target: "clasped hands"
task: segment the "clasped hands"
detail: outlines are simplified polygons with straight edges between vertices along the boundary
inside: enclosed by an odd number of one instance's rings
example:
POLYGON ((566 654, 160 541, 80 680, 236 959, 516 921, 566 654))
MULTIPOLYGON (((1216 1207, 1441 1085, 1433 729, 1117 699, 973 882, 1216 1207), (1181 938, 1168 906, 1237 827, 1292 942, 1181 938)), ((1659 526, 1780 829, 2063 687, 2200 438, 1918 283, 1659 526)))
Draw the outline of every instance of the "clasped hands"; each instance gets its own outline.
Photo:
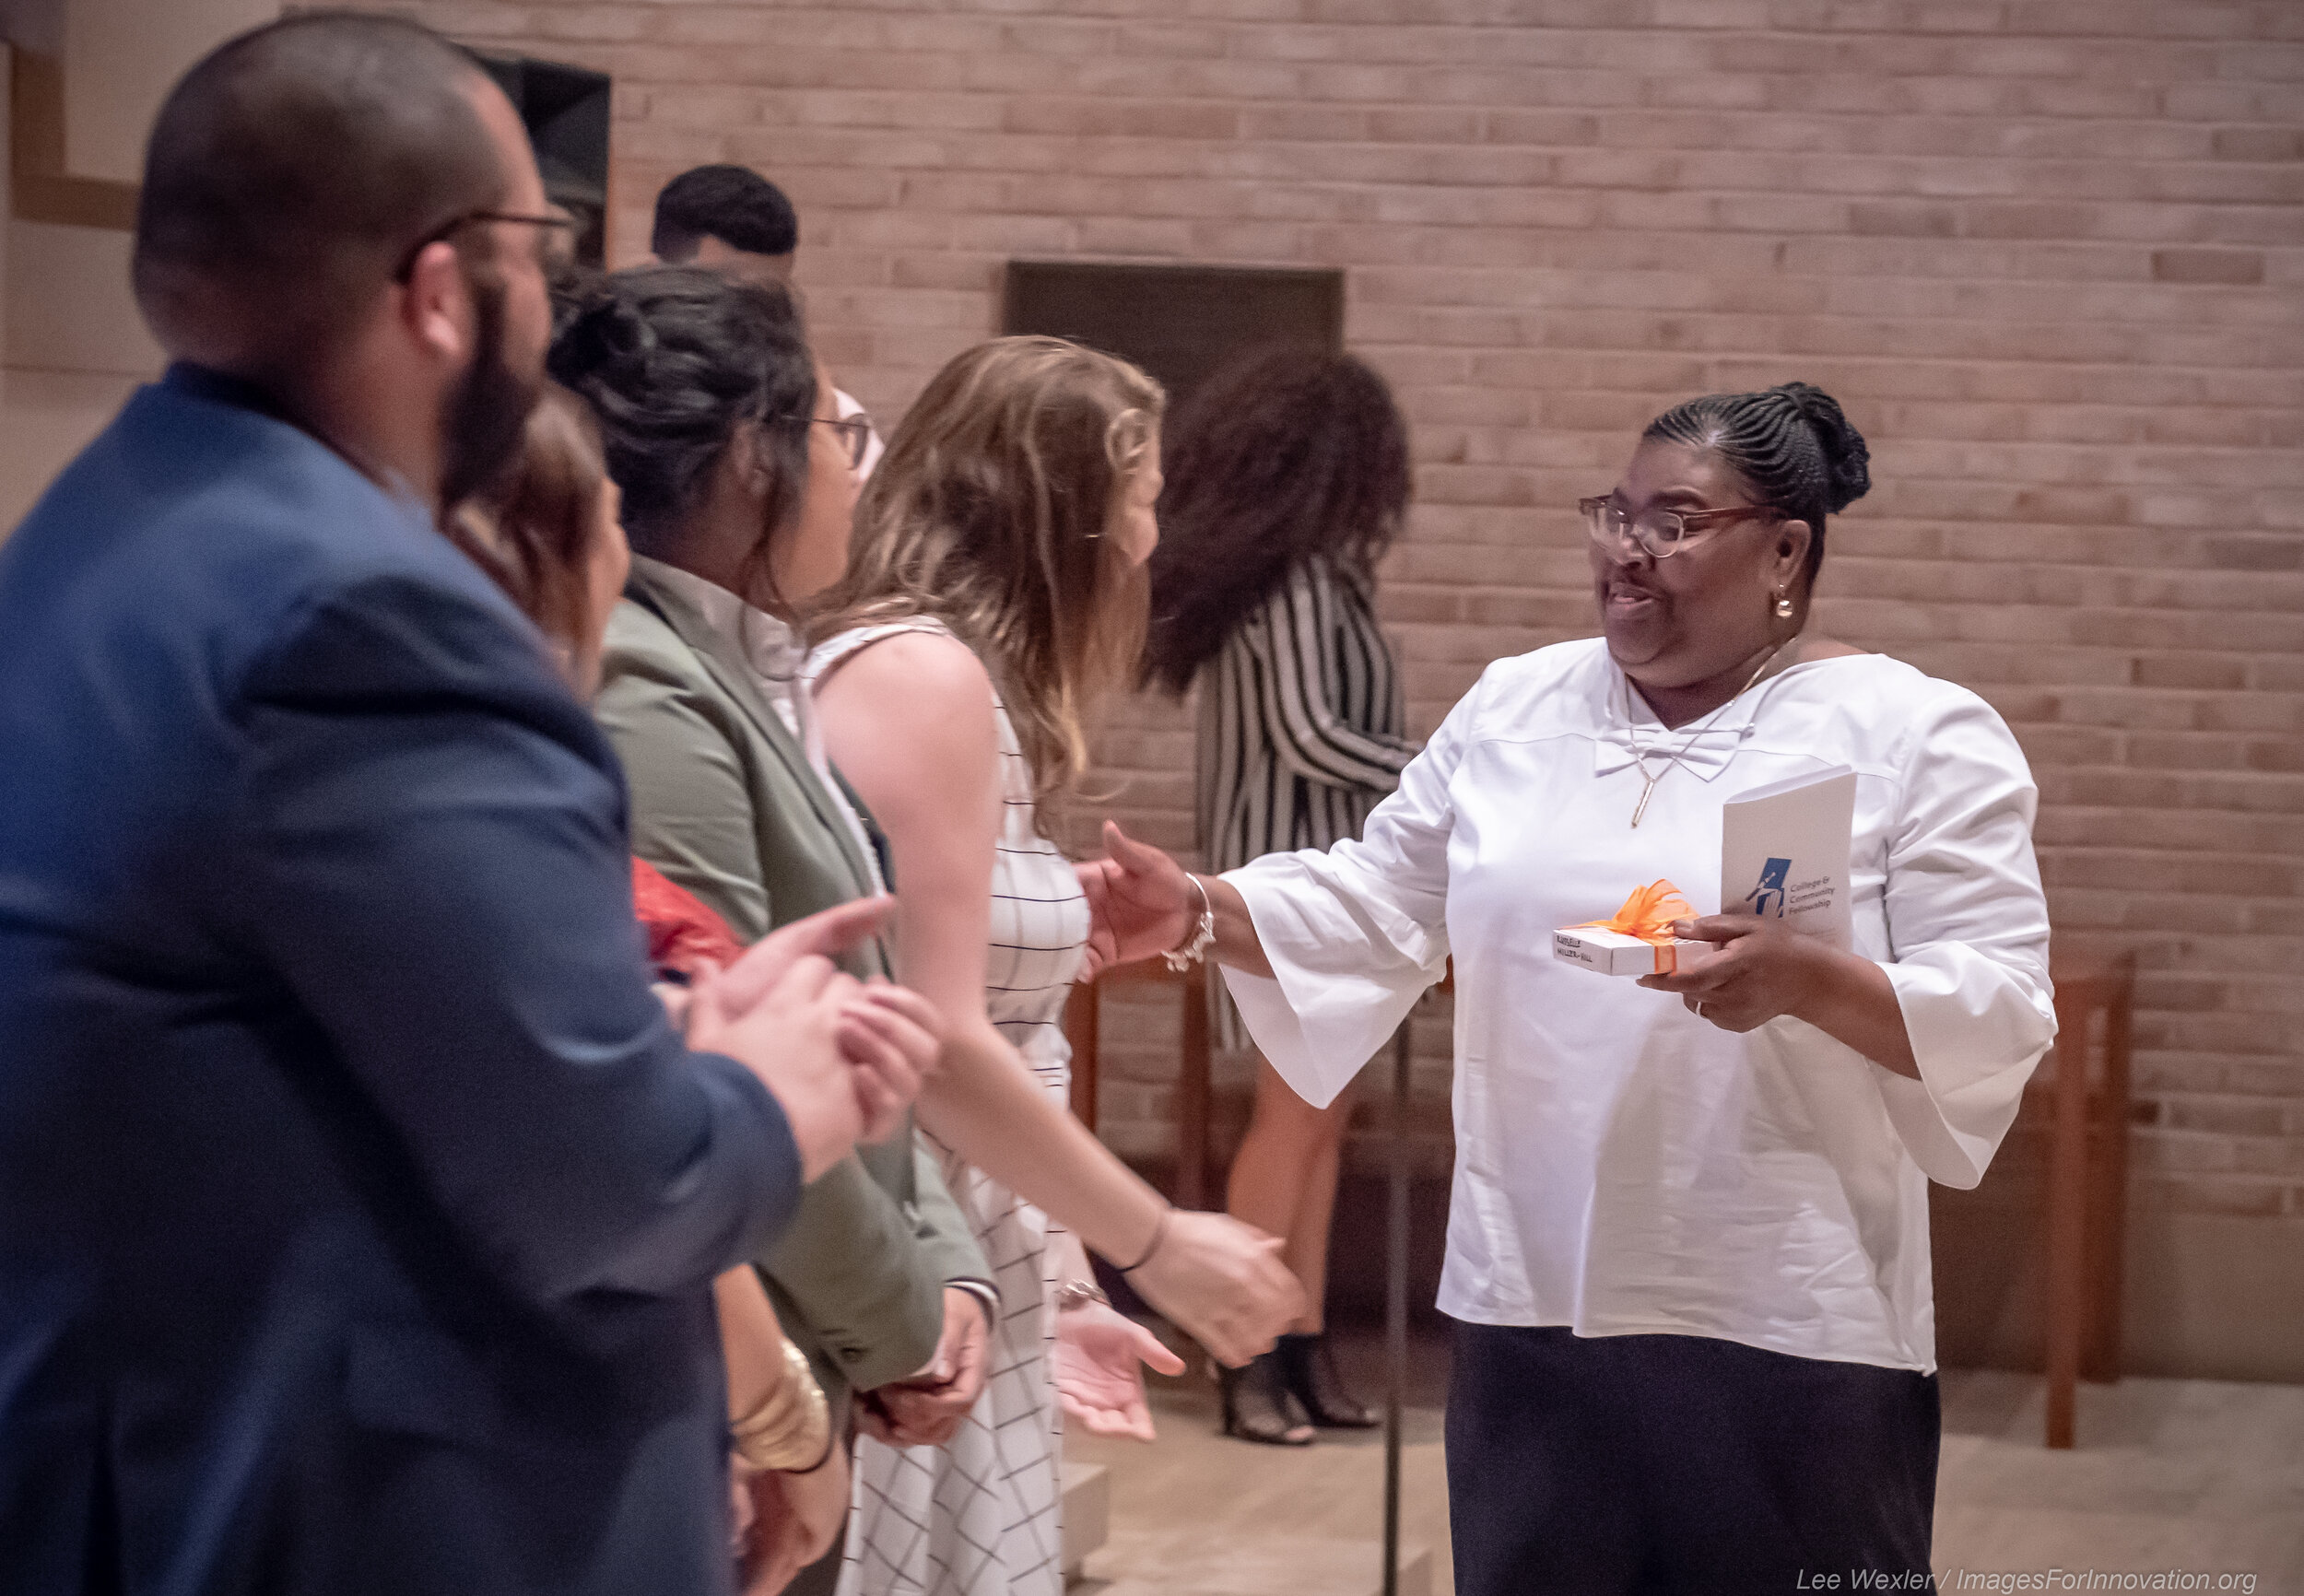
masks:
POLYGON ((855 1394, 858 1428, 888 1445, 903 1447, 944 1444, 950 1439, 981 1395, 988 1370, 989 1323, 983 1301, 974 1291, 955 1285, 944 1287, 944 1326, 930 1365, 910 1379, 855 1394))
POLYGON ((687 1041, 695 1050, 724 1053, 751 1069, 781 1104, 802 1157, 804 1179, 813 1180, 863 1142, 881 1142, 896 1132, 937 1059, 946 1029, 941 1015, 919 994, 877 978, 861 981, 837 968, 832 958, 880 930, 894 909, 895 898, 884 896, 848 903, 786 925, 759 941, 724 969, 710 968, 692 984, 686 1012, 687 1041))

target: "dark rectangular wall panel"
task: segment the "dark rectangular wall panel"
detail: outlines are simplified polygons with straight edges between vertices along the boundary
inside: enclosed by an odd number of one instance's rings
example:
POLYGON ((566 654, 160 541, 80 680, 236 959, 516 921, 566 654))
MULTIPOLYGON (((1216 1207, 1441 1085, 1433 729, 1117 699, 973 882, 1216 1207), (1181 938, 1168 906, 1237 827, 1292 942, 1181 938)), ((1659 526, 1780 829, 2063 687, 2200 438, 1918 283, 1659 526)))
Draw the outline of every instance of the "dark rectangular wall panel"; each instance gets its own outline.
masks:
POLYGON ((1277 343, 1342 349, 1345 276, 1341 270, 1015 261, 1006 267, 1002 321, 1005 333, 1061 335, 1131 360, 1162 381, 1174 403, 1217 368, 1245 350, 1277 343))
POLYGON ((474 52, 475 60, 495 79, 520 113, 529 134, 548 198, 579 218, 574 254, 580 263, 597 268, 605 264, 605 219, 609 177, 611 78, 605 74, 548 61, 474 52))

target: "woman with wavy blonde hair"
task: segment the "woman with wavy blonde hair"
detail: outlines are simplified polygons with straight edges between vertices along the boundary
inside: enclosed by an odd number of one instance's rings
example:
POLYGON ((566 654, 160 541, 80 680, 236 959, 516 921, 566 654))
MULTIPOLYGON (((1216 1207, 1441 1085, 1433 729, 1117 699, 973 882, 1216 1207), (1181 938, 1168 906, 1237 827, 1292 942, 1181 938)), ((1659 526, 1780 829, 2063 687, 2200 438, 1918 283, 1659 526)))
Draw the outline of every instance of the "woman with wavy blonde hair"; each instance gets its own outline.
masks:
POLYGON ((1158 539, 1159 387, 1128 364, 1054 338, 1006 338, 965 352, 936 376, 898 428, 859 506, 847 575, 817 604, 806 668, 829 753, 884 827, 898 896, 897 966, 902 979, 941 1006, 950 1027, 940 1070, 920 1097, 918 1121, 943 1152, 946 1177, 997 1275, 1001 1304, 985 1395, 941 1447, 861 1446, 859 1509, 842 1592, 1002 1596, 1062 1591, 1057 1401, 1093 1431, 1150 1437, 1137 1360, 1177 1373, 1182 1365, 1101 1300, 1081 1244, 1119 1264, 1146 1297, 1232 1365, 1266 1349, 1300 1304, 1274 1241, 1223 1215, 1174 1212, 1065 1111, 1069 1061, 1059 1021, 1068 989, 1082 968, 1089 916, 1074 872, 1038 818, 1070 796, 1086 762, 1084 722, 1099 695, 1133 672, 1147 613, 1144 565, 1158 539))

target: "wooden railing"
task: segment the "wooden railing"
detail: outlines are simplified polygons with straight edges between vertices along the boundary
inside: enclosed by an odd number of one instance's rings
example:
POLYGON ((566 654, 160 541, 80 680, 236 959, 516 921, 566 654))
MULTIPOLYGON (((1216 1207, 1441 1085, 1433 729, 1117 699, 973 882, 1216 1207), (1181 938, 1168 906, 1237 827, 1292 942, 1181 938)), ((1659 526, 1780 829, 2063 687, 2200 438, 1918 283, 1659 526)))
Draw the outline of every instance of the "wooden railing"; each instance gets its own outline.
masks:
POLYGON ((2134 960, 2133 954, 2102 963, 2058 962, 2052 974, 2060 1037, 2034 1086, 2051 1100, 2046 1204, 2046 1444, 2052 1449, 2075 1446, 2077 1382, 2118 1380, 2121 1352, 2134 960))
POLYGON ((1064 1027, 1072 1050, 1071 1103, 1076 1115, 1093 1132, 1098 1128, 1101 996, 1110 992, 1135 988, 1166 988, 1181 995, 1181 1040, 1177 1078, 1178 1164, 1173 1201, 1184 1208, 1206 1208, 1210 1193, 1210 1140, 1212 1050, 1208 997, 1209 968, 1202 963, 1177 974, 1157 958, 1108 970, 1097 981, 1076 984, 1065 1009, 1064 1027))

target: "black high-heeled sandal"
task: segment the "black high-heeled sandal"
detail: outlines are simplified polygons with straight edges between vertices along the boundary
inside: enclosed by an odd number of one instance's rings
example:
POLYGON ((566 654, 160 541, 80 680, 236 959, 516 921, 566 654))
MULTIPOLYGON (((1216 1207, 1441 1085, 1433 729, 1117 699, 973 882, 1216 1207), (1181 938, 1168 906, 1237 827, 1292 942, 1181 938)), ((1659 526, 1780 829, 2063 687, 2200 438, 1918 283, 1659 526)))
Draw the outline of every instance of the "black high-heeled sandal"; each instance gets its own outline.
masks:
POLYGON ((1288 1334, 1280 1336, 1275 1352, 1287 1391, 1318 1427, 1360 1429, 1376 1427, 1381 1421, 1346 1390, 1335 1367, 1333 1349, 1323 1334, 1288 1334))
POLYGON ((1287 1389, 1277 1354, 1267 1352, 1240 1369, 1217 1366, 1222 1414, 1222 1435, 1260 1444, 1296 1447, 1311 1445, 1316 1431, 1287 1389))

